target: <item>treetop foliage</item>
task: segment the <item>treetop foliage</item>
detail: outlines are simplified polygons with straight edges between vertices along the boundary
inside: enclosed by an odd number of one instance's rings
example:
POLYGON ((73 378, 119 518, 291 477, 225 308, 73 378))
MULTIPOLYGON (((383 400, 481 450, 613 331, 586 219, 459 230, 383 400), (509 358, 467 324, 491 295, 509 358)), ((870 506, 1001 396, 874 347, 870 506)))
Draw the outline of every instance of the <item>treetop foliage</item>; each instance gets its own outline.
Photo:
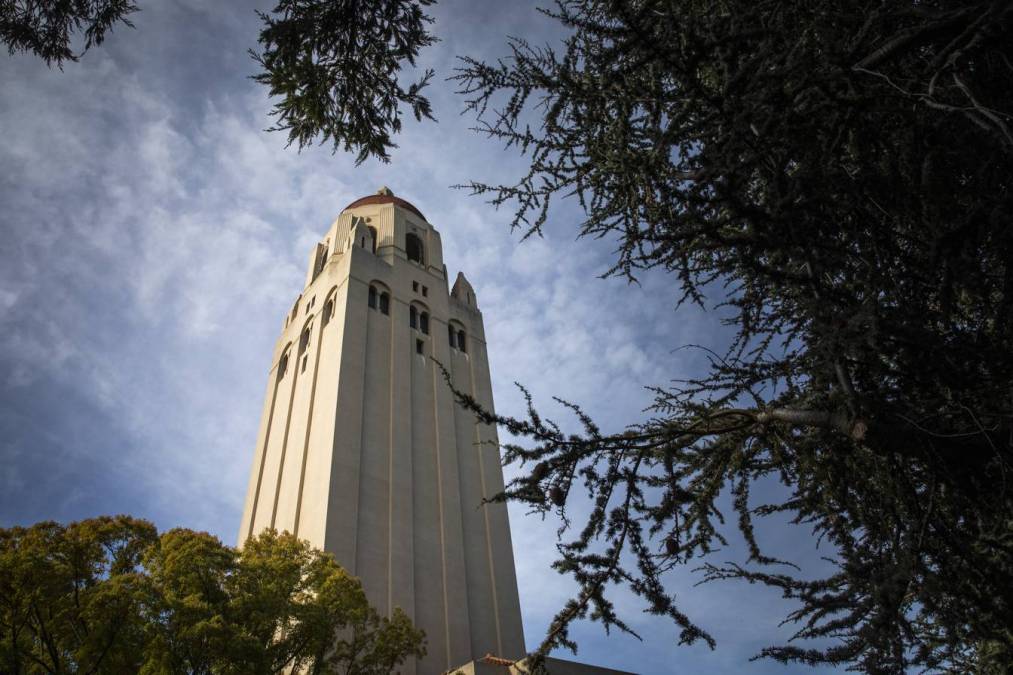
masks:
POLYGON ((402 129, 400 105, 408 106, 417 120, 433 119, 430 102, 420 93, 434 74, 430 69, 404 88, 397 75, 406 64, 414 67, 419 50, 438 41, 426 28, 432 19, 422 11, 436 0, 377 0, 366 4, 353 0, 280 0, 271 14, 257 12, 265 24, 259 38, 261 50, 250 52, 262 69, 253 79, 269 88, 270 96, 281 96, 271 114, 278 119, 272 130, 287 130, 289 144, 296 143, 300 150, 319 138, 319 143, 333 142, 333 150, 355 151, 358 164, 370 156, 389 162, 389 151, 396 146, 391 137, 402 129))
POLYGON ((74 34, 83 30, 85 42, 82 54, 93 45, 100 45, 108 32, 118 23, 133 27, 127 16, 139 9, 132 0, 0 0, 0 39, 6 44, 11 55, 20 52, 31 52, 40 57, 50 66, 54 63, 61 68, 64 61, 77 61, 80 55, 74 53, 71 44, 74 34))
POLYGON ((266 531, 236 551, 209 534, 176 528, 160 535, 149 522, 124 516, 89 519, 64 526, 52 522, 0 530, 0 671, 7 673, 222 673, 263 674, 284 672, 386 674, 410 656, 424 656, 423 636, 399 609, 387 620, 368 605, 358 580, 350 576, 328 555, 289 535, 266 531))
POLYGON ((716 303, 730 311, 737 337, 727 351, 702 350, 711 363, 707 376, 655 389, 654 417, 607 435, 574 405, 582 431, 569 435, 530 406, 527 419, 492 416, 464 395, 461 402, 534 443, 507 446, 504 460, 534 467, 500 496, 559 511, 569 532, 566 505, 573 490, 583 491, 593 506, 589 519, 561 544, 557 569, 578 581, 580 594, 558 615, 541 649, 570 644, 568 622, 585 615, 629 631, 608 598, 607 588, 620 583, 645 599, 646 610, 675 620, 684 642, 714 641, 682 611, 664 573, 696 559, 708 580, 734 578, 769 584, 797 603, 795 644, 765 649, 763 655, 787 662, 846 664, 872 672, 901 672, 910 667, 962 671, 1013 658, 1013 494, 1007 484, 1013 461, 1013 173, 1013 4, 1006 2, 845 2, 562 0, 546 12, 568 31, 560 48, 510 40, 511 57, 492 64, 465 57, 455 79, 484 132, 527 156, 530 169, 513 184, 469 183, 469 188, 514 211, 514 226, 531 235, 549 225, 553 200, 571 197, 583 207, 582 235, 618 241, 614 273, 632 279, 644 269, 662 269, 674 275, 674 302, 716 303), (777 513, 810 527, 837 569, 819 580, 779 560, 754 537, 754 519, 777 513), (717 501, 728 493, 751 559, 718 566, 708 554, 725 544, 717 501), (756 504, 750 490, 769 479, 784 484, 783 500, 756 504), (830 640, 828 648, 809 647, 809 639, 830 640))

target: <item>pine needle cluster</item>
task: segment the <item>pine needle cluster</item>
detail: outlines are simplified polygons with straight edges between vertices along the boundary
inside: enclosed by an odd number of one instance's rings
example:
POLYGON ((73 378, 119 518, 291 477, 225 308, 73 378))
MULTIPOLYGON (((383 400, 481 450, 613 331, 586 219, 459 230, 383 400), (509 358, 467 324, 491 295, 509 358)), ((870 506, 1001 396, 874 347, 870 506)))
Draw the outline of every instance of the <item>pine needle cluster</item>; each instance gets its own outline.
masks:
POLYGON ((648 268, 671 273, 674 302, 724 307, 737 334, 728 350, 710 352, 707 376, 655 389, 654 416, 619 433, 605 433, 574 404, 580 431, 568 434, 530 404, 526 418, 494 416, 463 395, 460 402, 528 442, 506 446, 505 459, 528 469, 499 496, 563 516, 557 569, 577 580, 579 594, 558 614, 541 649, 572 644, 566 629, 575 618, 590 617, 610 628, 632 631, 609 599, 617 584, 644 598, 645 610, 674 620, 685 643, 714 640, 683 611, 666 573, 677 565, 701 565, 705 580, 739 579, 775 587, 796 604, 787 620, 798 628, 790 644, 767 647, 760 656, 807 664, 842 664, 872 672, 989 670, 1013 662, 1013 249, 1013 6, 1008 2, 970 2, 561 0, 549 14, 568 34, 561 48, 511 40, 512 57, 491 63, 465 58, 455 78, 485 133, 524 154, 530 167, 514 184, 466 186, 515 212, 514 226, 529 236, 549 225, 554 201, 575 198, 583 209, 582 235, 619 242, 613 274, 633 279, 648 268), (833 573, 816 579, 754 536, 755 520, 777 514, 809 527, 834 563, 833 573), (718 500, 731 494, 737 528, 748 544, 750 559, 718 566, 709 554, 727 541, 718 500), (784 499, 758 504, 752 493, 758 483, 772 480, 782 483, 784 499), (571 524, 566 514, 576 490, 592 505, 589 518, 571 524))

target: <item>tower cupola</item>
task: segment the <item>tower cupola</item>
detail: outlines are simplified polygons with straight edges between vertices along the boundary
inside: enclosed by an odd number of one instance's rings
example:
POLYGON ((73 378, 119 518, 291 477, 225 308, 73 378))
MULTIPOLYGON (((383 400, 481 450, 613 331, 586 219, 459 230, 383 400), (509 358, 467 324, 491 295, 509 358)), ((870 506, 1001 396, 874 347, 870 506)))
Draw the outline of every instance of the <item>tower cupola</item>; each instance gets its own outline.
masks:
POLYGON ((425 221, 425 217, 418 208, 408 201, 396 196, 390 188, 386 186, 382 186, 375 194, 359 198, 346 206, 342 211, 347 211, 354 208, 370 205, 374 205, 393 204, 410 211, 425 221))

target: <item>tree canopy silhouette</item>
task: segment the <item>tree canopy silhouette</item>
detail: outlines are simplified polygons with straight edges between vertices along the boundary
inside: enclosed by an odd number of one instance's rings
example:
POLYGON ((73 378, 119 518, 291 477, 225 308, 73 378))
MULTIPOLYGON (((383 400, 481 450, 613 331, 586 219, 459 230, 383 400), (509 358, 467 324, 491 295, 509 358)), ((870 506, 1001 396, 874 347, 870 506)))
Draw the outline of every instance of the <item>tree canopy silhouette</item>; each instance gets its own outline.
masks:
POLYGON ((280 0, 271 14, 257 11, 264 25, 259 38, 261 50, 250 52, 262 69, 253 79, 269 87, 271 96, 281 96, 271 113, 278 119, 272 130, 287 130, 289 143, 296 143, 299 149, 314 142, 333 142, 333 148, 356 152, 359 164, 370 156, 389 162, 389 150, 395 147, 392 136, 401 130, 401 104, 408 105, 416 119, 433 118, 429 101, 420 93, 432 77, 432 71, 426 71, 419 80, 403 87, 397 78, 402 67, 413 66, 420 49, 437 41, 426 29, 432 19, 422 11, 436 0, 378 0, 366 3, 349 0, 280 0))
POLYGON ((480 415, 533 442, 506 446, 505 460, 533 467, 500 496, 559 511, 565 521, 556 569, 575 578, 580 592, 557 616, 541 649, 571 644, 566 626, 587 614, 609 626, 630 631, 609 600, 608 588, 621 583, 643 598, 647 610, 677 622, 683 642, 714 641, 682 611, 665 573, 725 544, 717 500, 729 492, 750 560, 724 565, 702 560, 706 580, 737 578, 773 586, 794 601, 795 644, 766 648, 761 655, 785 662, 848 664, 870 672, 901 672, 910 667, 981 670, 1013 662, 1013 473, 1013 241, 1011 187, 1013 161, 1013 8, 1009 2, 842 2, 562 0, 548 13, 568 32, 559 48, 510 40, 511 57, 491 64, 466 57, 455 78, 485 133, 526 155, 530 169, 512 185, 469 184, 471 189, 515 210, 514 225, 530 236, 550 223, 553 199, 575 197, 584 211, 581 235, 618 240, 618 258, 609 273, 632 278, 647 268, 670 271, 681 302, 731 309, 736 338, 726 351, 710 351, 707 376, 655 389, 654 416, 609 435, 574 405, 582 430, 569 435, 530 406, 527 418, 494 417, 466 396, 458 397, 480 415), (754 536, 755 518, 785 513, 828 545, 835 571, 820 579, 781 561, 754 536), (565 505, 577 489, 594 505, 587 520, 571 528, 565 505), (757 505, 750 490, 769 479, 783 484, 783 500, 757 505), (827 649, 808 646, 809 638, 829 639, 827 649))
POLYGON ((101 44, 107 33, 118 23, 133 27, 127 16, 139 9, 132 0, 0 0, 0 39, 7 45, 9 53, 31 52, 40 57, 49 65, 55 64, 59 67, 65 61, 77 61, 80 55, 92 46, 101 44), (74 33, 84 31, 84 48, 80 54, 75 54, 72 45, 74 33))

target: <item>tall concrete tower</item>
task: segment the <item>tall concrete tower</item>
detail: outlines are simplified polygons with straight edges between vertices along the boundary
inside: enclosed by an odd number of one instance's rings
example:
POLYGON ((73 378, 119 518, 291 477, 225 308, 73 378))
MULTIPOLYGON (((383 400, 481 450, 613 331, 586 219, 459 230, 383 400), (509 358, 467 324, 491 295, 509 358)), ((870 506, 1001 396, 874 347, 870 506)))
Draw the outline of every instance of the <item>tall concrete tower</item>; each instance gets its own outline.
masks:
POLYGON ((289 531, 334 554, 344 567, 360 578, 370 602, 382 612, 401 607, 427 635, 428 656, 404 670, 421 674, 440 673, 490 654, 519 659, 525 652, 508 518, 503 504, 481 506, 481 501, 504 487, 494 427, 477 424, 473 416, 457 407, 435 359, 450 371, 454 384, 492 410, 491 383, 482 317, 472 287, 461 272, 450 287, 439 234, 416 207, 385 189, 346 206, 310 254, 305 286, 286 318, 273 357, 240 534, 240 542, 268 527, 289 531))

